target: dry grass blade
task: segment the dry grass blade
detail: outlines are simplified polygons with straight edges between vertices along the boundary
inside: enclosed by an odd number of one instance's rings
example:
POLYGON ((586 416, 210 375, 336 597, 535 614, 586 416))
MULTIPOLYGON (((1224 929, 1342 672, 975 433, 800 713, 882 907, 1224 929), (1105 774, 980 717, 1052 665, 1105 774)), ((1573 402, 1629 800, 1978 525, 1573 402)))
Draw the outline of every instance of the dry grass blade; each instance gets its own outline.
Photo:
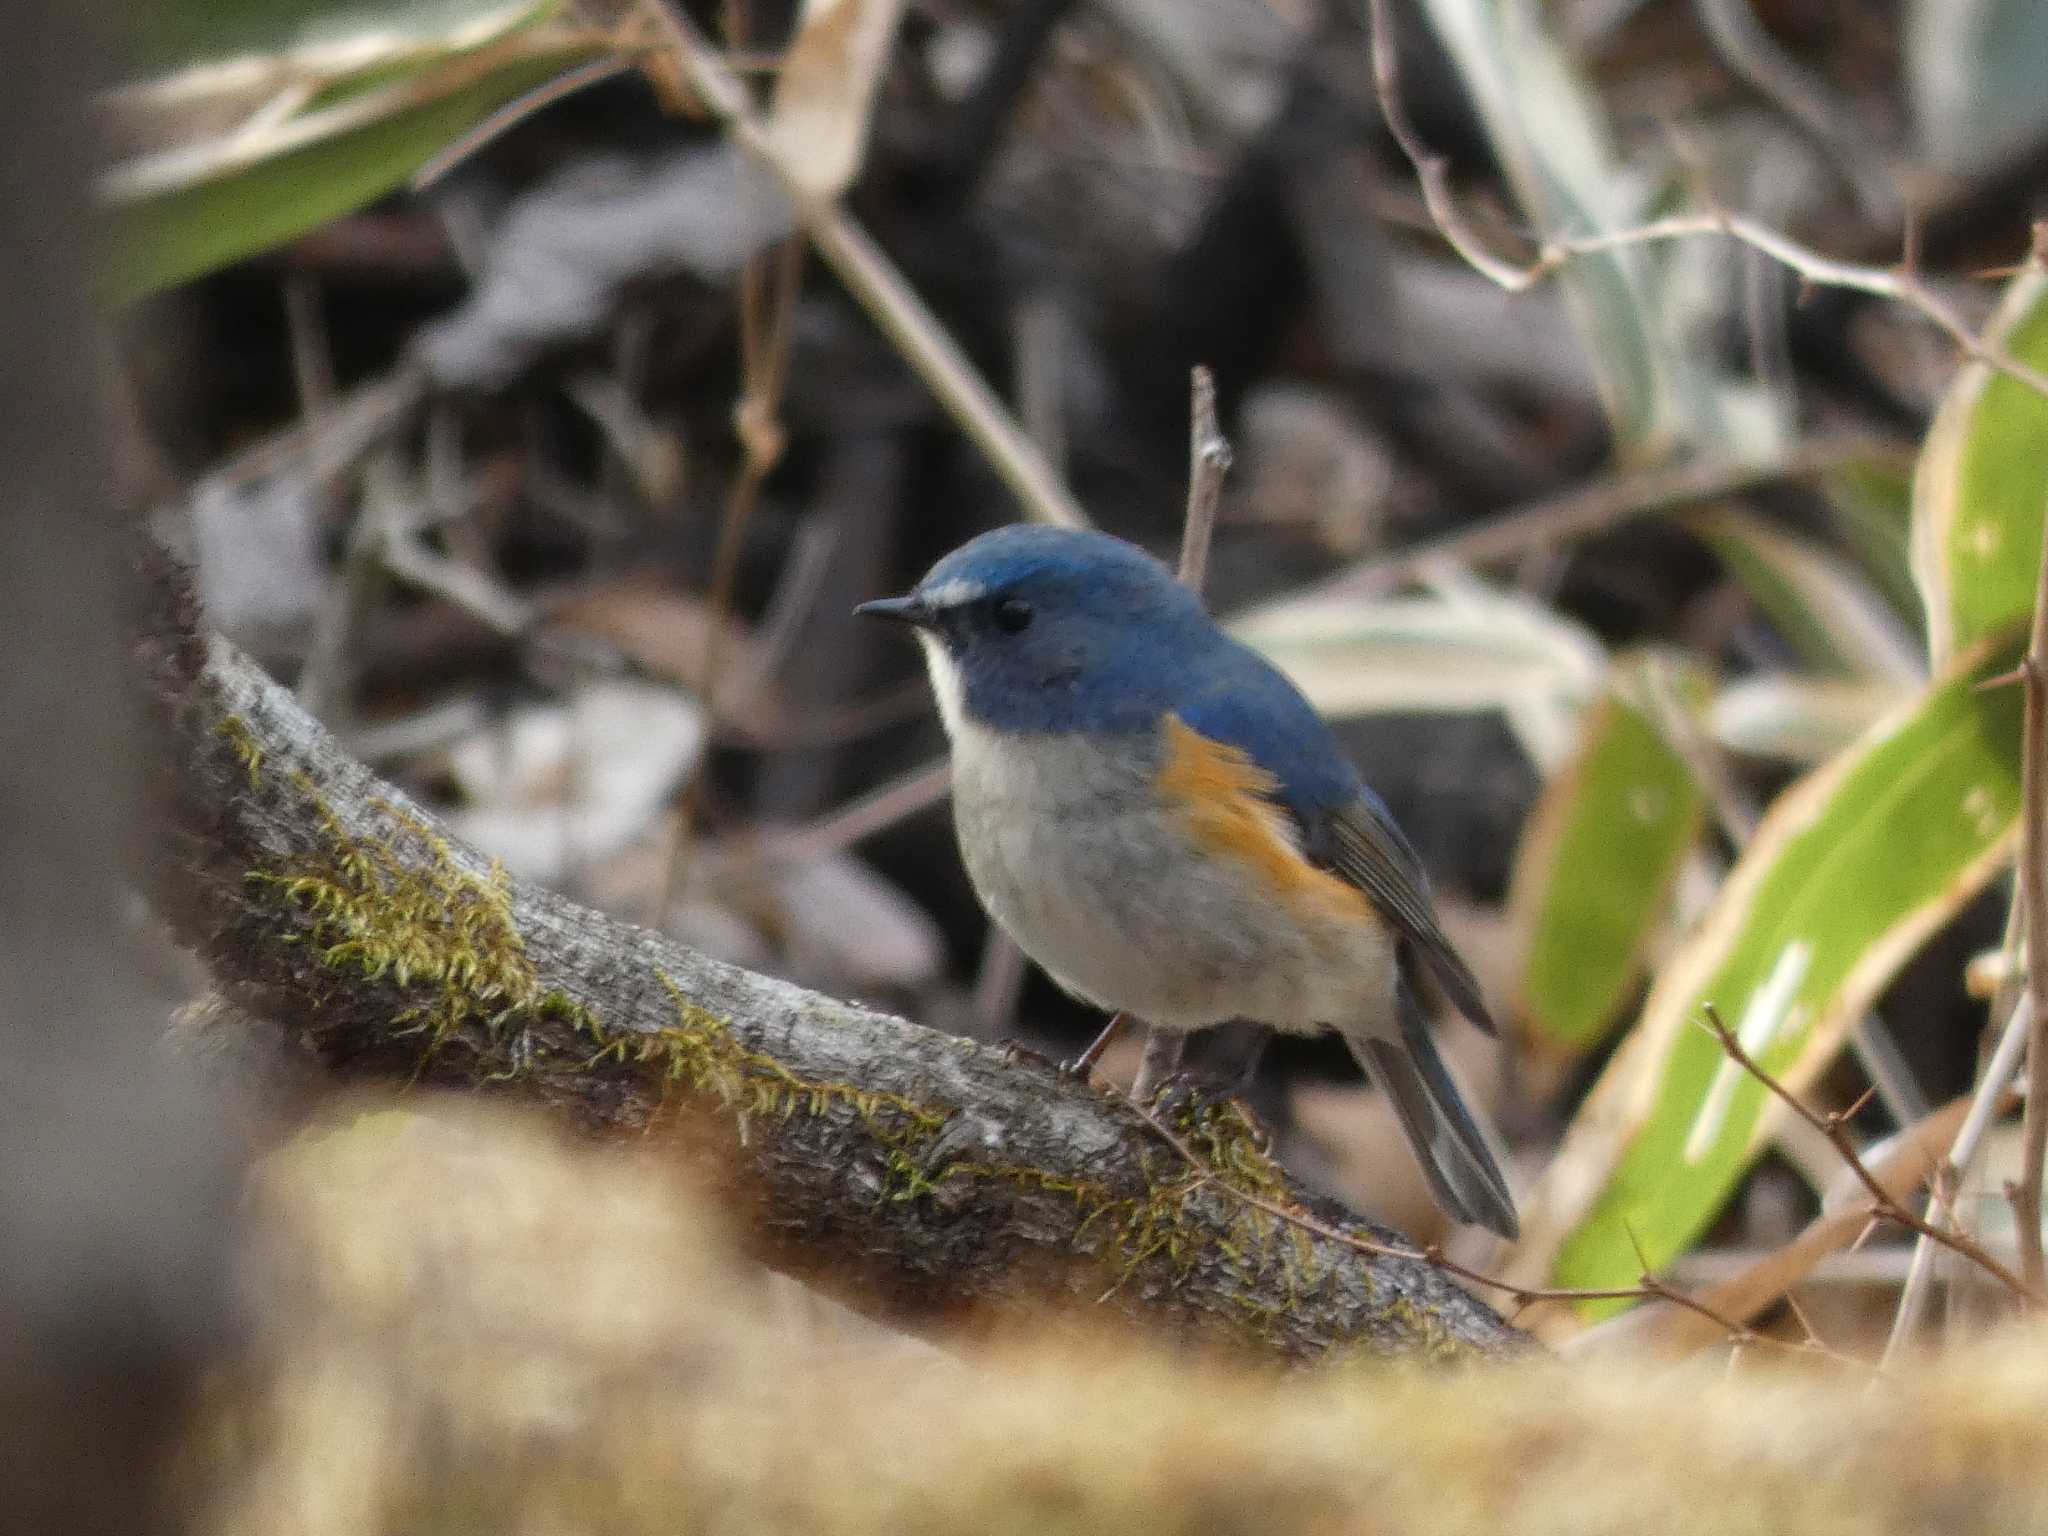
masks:
POLYGON ((836 204, 812 194, 738 79, 680 7, 663 0, 648 0, 648 11, 693 92, 725 123, 734 140, 774 172, 788 194, 807 237, 976 446, 1033 518, 1063 526, 1086 527, 1090 521, 1063 482, 934 315, 860 226, 836 204))
POLYGON ((807 0, 800 24, 777 77, 767 128, 795 179, 814 197, 835 197, 854 181, 863 159, 873 101, 903 9, 903 0, 807 0))
MULTIPOLYGON (((2034 1010, 2031 994, 2022 992, 2008 1016, 1996 1046, 1984 1067, 1970 1110, 1947 1154, 1928 1209, 1928 1220, 1938 1227, 1953 1218, 1954 1196, 1976 1158, 1987 1130, 2003 1109, 2009 1096, 2005 1085, 2010 1084, 2029 1034, 2034 1010)), ((1932 1276, 1931 1260, 1936 1241, 1923 1233, 1917 1244, 1882 1360, 1889 1364, 1904 1348, 1919 1324, 1932 1276)))

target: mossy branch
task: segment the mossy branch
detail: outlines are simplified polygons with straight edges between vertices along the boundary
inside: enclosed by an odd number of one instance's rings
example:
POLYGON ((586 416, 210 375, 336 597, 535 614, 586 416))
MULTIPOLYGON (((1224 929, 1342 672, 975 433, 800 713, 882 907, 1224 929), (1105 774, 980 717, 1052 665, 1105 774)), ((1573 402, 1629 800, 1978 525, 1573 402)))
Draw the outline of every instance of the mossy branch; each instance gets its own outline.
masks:
POLYGON ((152 543, 143 556, 149 605, 140 642, 175 835, 153 875, 163 911, 206 961, 223 996, 337 1078, 471 1087, 546 1105, 593 1131, 661 1134, 709 1171, 759 1259, 907 1328, 1063 1308, 1293 1359, 1347 1352, 1465 1356, 1520 1350, 1523 1337, 1425 1262, 1362 1254, 1236 1198, 1233 1186, 1361 1236, 1387 1239, 1294 1187, 1232 1108, 1199 1108, 1173 1127, 1210 1167, 1199 1175, 1127 1106, 1038 1064, 724 964, 510 877, 437 831, 431 818, 349 756, 275 683, 206 626, 184 565, 152 543))

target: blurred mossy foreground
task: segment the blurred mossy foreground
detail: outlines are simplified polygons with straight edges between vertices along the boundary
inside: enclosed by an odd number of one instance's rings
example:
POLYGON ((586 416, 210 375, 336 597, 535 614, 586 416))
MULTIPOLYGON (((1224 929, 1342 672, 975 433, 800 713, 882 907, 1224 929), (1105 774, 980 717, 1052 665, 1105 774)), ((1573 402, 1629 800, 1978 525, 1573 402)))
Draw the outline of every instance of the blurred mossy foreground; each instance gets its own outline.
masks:
POLYGON ((208 1532, 624 1531, 1998 1531, 2048 1530, 2048 1332, 2013 1333, 1989 1350, 1903 1370, 1871 1394, 1862 1376, 1800 1371, 1762 1359, 1660 1372, 1548 1363, 1447 1372, 1384 1367, 1281 1372, 1185 1359, 1158 1342, 1079 1340, 1060 1350, 982 1343, 946 1353, 781 1306, 727 1249, 718 1217, 660 1155, 570 1144, 519 1119, 417 1100, 405 1111, 371 1107, 299 1135, 258 1171, 251 1270, 261 1326, 242 1363, 215 1377, 195 1410, 176 1469, 177 1491, 208 1532))

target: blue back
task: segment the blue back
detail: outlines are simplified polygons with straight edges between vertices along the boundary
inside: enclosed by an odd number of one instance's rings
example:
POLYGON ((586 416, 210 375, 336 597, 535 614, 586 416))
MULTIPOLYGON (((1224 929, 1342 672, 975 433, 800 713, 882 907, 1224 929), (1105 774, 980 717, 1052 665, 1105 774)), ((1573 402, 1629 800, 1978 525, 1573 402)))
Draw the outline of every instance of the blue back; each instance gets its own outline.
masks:
POLYGON ((1000 731, 1036 733, 1083 731, 1152 734, 1169 711, 1203 735, 1238 748, 1278 780, 1289 808, 1311 833, 1327 813, 1366 798, 1374 815, 1386 818, 1385 807, 1367 791, 1323 720, 1284 674, 1218 628, 1194 595, 1164 565, 1132 544, 1098 533, 1017 524, 981 536, 943 559, 919 585, 919 592, 978 593, 983 606, 1008 598, 1031 603, 1034 621, 1019 634, 1002 633, 970 612, 943 630, 944 642, 961 669, 965 709, 974 720, 1000 731))

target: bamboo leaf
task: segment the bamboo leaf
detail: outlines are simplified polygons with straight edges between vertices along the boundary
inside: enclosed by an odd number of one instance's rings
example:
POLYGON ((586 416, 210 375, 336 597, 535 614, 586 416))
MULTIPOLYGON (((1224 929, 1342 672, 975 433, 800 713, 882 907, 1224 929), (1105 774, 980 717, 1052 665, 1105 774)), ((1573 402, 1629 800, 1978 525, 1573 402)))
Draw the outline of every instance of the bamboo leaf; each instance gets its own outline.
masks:
POLYGON ((1362 601, 1352 598, 1292 600, 1231 625, 1233 633, 1282 668, 1325 716, 1339 718, 1384 713, 1502 712, 1536 763, 1547 768, 1565 758, 1577 736, 1579 714, 1600 689, 1608 663, 1596 638, 1523 594, 1496 592, 1477 583, 1458 583, 1443 594, 1362 601))
MULTIPOLYGON (((1638 210, 1623 206, 1625 185, 1617 173, 1603 115, 1547 34, 1534 7, 1521 0, 1425 0, 1424 11, 1456 66, 1519 200, 1546 233, 1594 234, 1631 222, 1638 210)), ((1618 438, 1625 443, 1651 442, 1665 430, 1668 401, 1660 346, 1642 290, 1645 266, 1637 252, 1612 252, 1574 262, 1560 280, 1618 438)))
MULTIPOLYGON (((2048 399, 2025 384, 1974 362, 1962 367, 1945 397, 1923 447, 1914 482, 1913 561, 1928 620, 1930 652, 1937 666, 2031 614, 2040 556, 2043 520, 2048 513, 2048 399)), ((2032 267, 2012 282, 1986 336, 2035 367, 2048 367, 2048 272, 2032 267)))
POLYGON ((1587 714, 1581 746, 1563 772, 1551 779, 1531 816, 1518 853, 1509 901, 1510 923, 1526 942, 1514 1009, 1516 1024, 1537 1055, 1561 1064, 1598 1045, 1617 1021, 1640 975, 1649 940, 1667 916, 1672 890, 1702 827, 1706 799, 1688 763, 1670 744, 1644 694, 1649 682, 1640 663, 1617 669, 1613 686, 1587 714))
POLYGON ((361 31, 337 31, 333 24, 275 54, 212 61, 115 93, 133 129, 155 147, 103 173, 98 192, 114 213, 114 238, 106 285, 110 298, 124 301, 177 283, 278 244, 390 191, 451 142, 521 95, 607 50, 602 35, 542 20, 552 6, 528 0, 520 4, 442 6, 432 13, 448 30, 423 34, 418 17, 349 14, 361 31))
POLYGON ((1885 595, 1901 618, 1918 626, 1923 618, 1919 594, 1914 582, 1909 549, 1912 508, 1912 476, 1909 470, 1875 459, 1844 463, 1827 472, 1821 479, 1835 530, 1857 557, 1863 570, 1885 595))
POLYGON ((1968 176, 2038 144, 2048 135, 2048 96, 2041 84, 2048 76, 2048 9, 2037 0, 1917 0, 1907 8, 1903 53, 1904 75, 1922 148, 1935 168, 1957 177, 1968 176))
POLYGON ((1749 513, 1726 507, 1694 515, 1688 524, 1711 545, 1731 574, 1809 666, 1841 676, 1881 679, 1908 687, 1920 685, 1926 674, 1913 638, 1881 595, 1842 559, 1820 545, 1776 527, 1749 513))
POLYGON ((1725 750, 1746 756, 1781 759, 1806 767, 1816 766, 1850 747, 1880 720, 1896 712, 1911 694, 1885 682, 1769 673, 1723 684, 1708 707, 1706 720, 1709 736, 1725 750))
POLYGON ((2007 860, 2019 807, 2019 689, 1976 687, 2014 664, 2020 643, 2010 636, 1959 661, 1907 711, 1872 730, 1857 746, 1780 796, 1701 925, 1658 979, 1641 1020, 1583 1107, 1543 1183, 1524 1205, 1525 1236, 1517 1271, 1549 1271, 1563 1285, 1622 1284, 1680 1254, 1710 1223, 1761 1147, 1776 1113, 1761 1086, 1732 1067, 1713 1038, 1698 1026, 1703 1004, 1714 1003, 1762 1065, 1798 1093, 1835 1059, 1853 1023, 1921 942, 1950 918, 2007 860))
MULTIPOLYGON (((1604 106, 1557 42, 1540 0, 1422 0, 1423 12, 1454 64, 1519 203, 1541 237, 1588 237, 1626 229, 1644 220, 1659 190, 1619 160, 1604 106)), ((1677 445, 1706 443, 1731 456, 1766 454, 1777 448, 1786 427, 1783 410, 1767 393, 1721 373, 1686 337, 1687 309, 1670 280, 1673 260, 1638 248, 1581 254, 1556 276, 1623 456, 1651 460, 1677 445)))

